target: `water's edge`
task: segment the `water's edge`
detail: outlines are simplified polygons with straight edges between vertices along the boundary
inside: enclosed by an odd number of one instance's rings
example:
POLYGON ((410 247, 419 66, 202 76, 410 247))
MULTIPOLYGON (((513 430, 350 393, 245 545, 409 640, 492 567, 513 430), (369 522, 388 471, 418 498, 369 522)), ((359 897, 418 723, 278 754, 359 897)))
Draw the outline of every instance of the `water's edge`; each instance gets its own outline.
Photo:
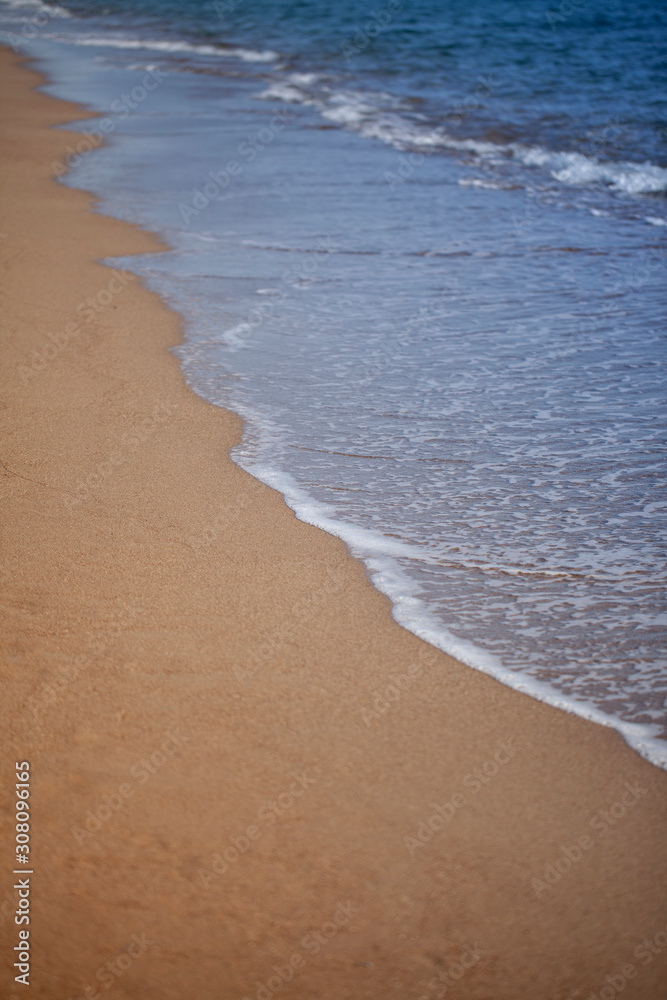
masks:
MULTIPOLYGON (((313 500, 286 474, 266 466, 242 464, 232 449, 231 457, 241 468, 280 493, 297 518, 342 540, 353 557, 362 561, 372 585, 391 600, 393 619, 408 631, 463 664, 494 678, 505 686, 549 705, 619 732, 629 746, 650 763, 667 771, 667 746, 664 741, 651 735, 650 728, 617 719, 584 702, 569 698, 542 682, 504 667, 499 658, 469 642, 458 638, 442 626, 419 598, 409 592, 413 588, 396 562, 397 556, 410 557, 410 546, 382 535, 331 518, 325 505, 313 500)), ((245 434, 246 420, 239 413, 243 421, 245 434)))
MULTIPOLYGON (((230 451, 230 458, 243 470, 279 493, 298 519, 342 540, 352 557, 363 562, 371 585, 391 600, 393 620, 408 631, 463 664, 494 678, 507 687, 554 707, 619 732, 627 744, 643 758, 661 769, 667 770, 667 742, 652 735, 652 726, 627 722, 603 712, 594 705, 568 697, 546 683, 503 666, 500 658, 467 640, 458 638, 440 624, 424 602, 415 593, 416 587, 401 570, 398 559, 421 556, 409 544, 374 531, 348 524, 333 516, 326 505, 310 496, 289 474, 268 464, 244 461, 242 454, 249 423, 255 423, 255 414, 213 402, 199 391, 195 382, 188 378, 182 362, 177 358, 184 380, 190 389, 207 402, 239 417, 243 424, 242 442, 230 451)), ((170 310, 179 316, 183 344, 187 343, 186 320, 159 292, 152 288, 170 310)), ((132 269, 130 257, 103 260, 108 266, 132 269)), ((150 229, 167 247, 171 249, 168 234, 158 229, 150 229)), ((145 275, 137 271, 138 280, 145 281, 145 275)))
MULTIPOLYGON (((243 461, 241 445, 230 454, 233 461, 255 478, 281 493, 286 503, 299 519, 343 540, 352 556, 362 561, 372 584, 391 600, 393 617, 397 623, 434 647, 452 656, 460 662, 490 676, 512 689, 570 713, 618 731, 629 746, 650 763, 667 770, 667 743, 653 736, 653 727, 626 722, 609 715, 593 705, 567 697, 547 684, 505 667, 499 658, 468 641, 459 639, 440 624, 424 602, 415 594, 415 587, 402 571, 398 559, 411 559, 411 546, 377 532, 356 527, 334 517, 326 505, 314 500, 285 473, 273 466, 243 461)), ((57 84, 43 70, 39 58, 28 61, 45 79, 41 88, 57 84)), ((162 301, 180 317, 183 343, 187 342, 186 318, 162 297, 162 301)), ((254 415, 212 403, 237 414, 243 421, 245 439, 248 422, 254 415)), ((151 226, 151 231, 169 248, 171 244, 167 233, 151 226)), ((181 371, 186 382, 199 396, 209 402, 187 375, 179 359, 181 371)), ((104 214, 105 198, 93 193, 98 210, 104 214)), ((119 261, 115 258, 103 262, 117 268, 119 261)), ((80 120, 70 123, 75 131, 80 120)), ((123 266, 128 267, 128 259, 123 257, 123 266)), ((140 281, 145 277, 137 271, 140 281)), ((81 103, 82 111, 89 110, 81 103)))

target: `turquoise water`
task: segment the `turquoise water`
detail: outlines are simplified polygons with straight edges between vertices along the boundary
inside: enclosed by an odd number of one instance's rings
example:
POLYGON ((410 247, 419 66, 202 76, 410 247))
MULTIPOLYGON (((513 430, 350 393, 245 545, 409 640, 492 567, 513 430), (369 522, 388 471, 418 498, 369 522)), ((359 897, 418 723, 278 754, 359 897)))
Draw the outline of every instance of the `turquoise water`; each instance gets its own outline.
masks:
POLYGON ((235 460, 282 491, 299 516, 343 537, 392 599, 397 620, 432 642, 517 688, 618 728, 642 754, 667 763, 665 643, 665 243, 667 172, 665 98, 665 11, 658 3, 410 3, 386 5, 232 2, 176 4, 24 4, 0 4, 0 26, 49 73, 49 91, 93 106, 109 123, 105 148, 70 156, 67 182, 99 192, 103 210, 162 232, 174 251, 126 262, 183 314, 187 339, 177 352, 188 380, 202 396, 243 414, 247 428, 235 460))

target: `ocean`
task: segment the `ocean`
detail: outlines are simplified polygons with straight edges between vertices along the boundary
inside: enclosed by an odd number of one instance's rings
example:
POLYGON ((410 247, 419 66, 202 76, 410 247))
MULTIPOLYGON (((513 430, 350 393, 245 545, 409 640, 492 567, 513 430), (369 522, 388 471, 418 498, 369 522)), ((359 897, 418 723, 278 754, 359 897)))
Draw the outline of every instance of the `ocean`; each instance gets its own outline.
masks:
POLYGON ((232 456, 239 465, 281 492, 298 517, 341 537, 392 601, 396 620, 425 640, 520 691, 615 728, 646 758, 667 768, 665 291, 667 231, 667 8, 656 0, 476 0, 377 0, 373 3, 254 0, 43 3, 1 0, 0 39, 33 59, 50 81, 45 91, 98 111, 100 117, 76 124, 83 137, 51 171, 62 183, 96 192, 102 211, 163 235, 171 252, 110 261, 135 272, 183 316, 185 342, 175 351, 189 385, 207 400, 243 415, 246 433, 232 456))

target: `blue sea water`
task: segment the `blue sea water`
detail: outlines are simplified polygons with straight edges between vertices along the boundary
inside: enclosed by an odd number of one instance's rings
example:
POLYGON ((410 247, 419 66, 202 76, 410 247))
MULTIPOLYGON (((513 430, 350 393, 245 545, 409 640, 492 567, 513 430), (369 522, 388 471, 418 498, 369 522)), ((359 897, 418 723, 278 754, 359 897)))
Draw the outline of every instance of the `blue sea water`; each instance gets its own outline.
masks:
POLYGON ((186 337, 177 353, 188 381, 203 397, 244 415, 245 433, 236 462, 281 491, 299 516, 344 538, 393 602, 396 620, 441 648, 521 690, 619 729, 644 756, 667 767, 667 703, 665 577, 665 296, 667 216, 667 9, 657 1, 383 0, 372 3, 256 0, 43 3, 5 0, 0 3, 0 38, 33 57, 51 81, 46 90, 99 110, 101 118, 76 126, 86 134, 104 126, 105 147, 72 152, 64 182, 98 192, 102 210, 164 234, 173 252, 123 260, 183 315, 186 337))

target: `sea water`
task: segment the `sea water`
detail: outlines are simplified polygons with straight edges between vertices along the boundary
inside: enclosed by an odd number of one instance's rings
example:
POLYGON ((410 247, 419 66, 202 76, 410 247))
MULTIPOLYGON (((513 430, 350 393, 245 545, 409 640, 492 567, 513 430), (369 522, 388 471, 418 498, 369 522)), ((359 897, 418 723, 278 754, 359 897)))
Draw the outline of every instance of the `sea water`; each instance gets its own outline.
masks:
POLYGON ((203 396, 244 416, 246 433, 233 458, 244 468, 281 491, 299 517, 343 538, 393 604, 396 620, 443 650, 529 694, 616 728, 647 758, 667 767, 665 556, 665 298, 667 215, 667 12, 661 2, 478 0, 343 2, 255 0, 42 3, 0 2, 0 38, 33 58, 51 81, 45 90, 100 111, 100 118, 75 126, 90 136, 51 169, 63 182, 97 192, 102 210, 163 234, 172 252, 112 262, 134 270, 184 317, 185 341, 176 351, 189 384, 203 396))

